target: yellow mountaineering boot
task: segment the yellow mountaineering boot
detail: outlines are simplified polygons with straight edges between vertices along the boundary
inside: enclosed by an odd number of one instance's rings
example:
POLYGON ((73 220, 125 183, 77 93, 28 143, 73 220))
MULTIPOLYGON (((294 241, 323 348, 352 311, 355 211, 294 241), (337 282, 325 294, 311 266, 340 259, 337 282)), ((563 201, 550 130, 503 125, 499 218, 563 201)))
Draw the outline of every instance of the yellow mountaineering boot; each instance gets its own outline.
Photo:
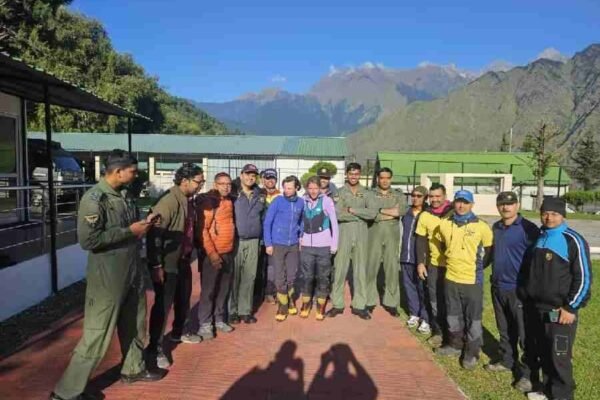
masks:
POLYGON ((301 309, 300 314, 299 314, 301 318, 307 318, 310 314, 312 302, 311 304, 311 297, 309 296, 302 296, 302 305, 301 309))
POLYGON ((326 298, 317 298, 317 305, 316 320, 321 321, 323 321, 325 317, 326 302, 326 298))
POLYGON ((288 291, 288 311, 289 315, 294 315, 298 314, 298 309, 296 308, 294 299, 293 298, 294 290, 293 288, 288 291))
POLYGON ((287 317, 288 313, 288 296, 285 294, 277 293, 278 307, 278 308, 275 319, 279 322, 280 322, 284 321, 287 317))

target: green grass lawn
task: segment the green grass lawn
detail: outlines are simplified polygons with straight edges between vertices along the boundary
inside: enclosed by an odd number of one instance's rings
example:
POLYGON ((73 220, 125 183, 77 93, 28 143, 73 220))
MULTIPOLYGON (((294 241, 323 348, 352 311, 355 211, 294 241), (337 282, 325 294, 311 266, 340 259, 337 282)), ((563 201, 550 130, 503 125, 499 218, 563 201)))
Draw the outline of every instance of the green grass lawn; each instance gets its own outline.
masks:
MULTIPOLYGON (((490 400, 524 400, 525 396, 511 387, 512 379, 512 374, 508 373, 492 374, 482 368, 496 353, 498 335, 490 295, 489 275, 491 271, 488 267, 484 295, 483 327, 490 333, 484 335, 484 352, 482 352, 478 367, 471 371, 462 370, 457 359, 435 356, 436 361, 446 370, 448 374, 459 386, 470 399, 477 400, 481 399, 490 400)), ((577 389, 575 395, 578 400, 589 400, 600 399, 600 285, 599 281, 600 273, 600 262, 593 262, 593 271, 596 278, 593 283, 591 300, 579 314, 579 323, 575 345, 573 359, 577 389)), ((429 347, 422 336, 415 333, 424 346, 429 347)))

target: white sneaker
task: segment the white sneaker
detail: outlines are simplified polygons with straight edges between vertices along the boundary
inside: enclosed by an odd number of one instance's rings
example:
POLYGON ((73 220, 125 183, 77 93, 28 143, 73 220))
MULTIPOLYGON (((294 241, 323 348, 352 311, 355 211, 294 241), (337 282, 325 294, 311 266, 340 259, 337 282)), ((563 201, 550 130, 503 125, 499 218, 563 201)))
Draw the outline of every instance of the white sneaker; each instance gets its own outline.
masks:
POLYGON ((410 328, 416 328, 419 324, 419 317, 412 315, 411 315, 407 321, 407 326, 410 328))
POLYGON ((431 334, 431 328, 429 324, 425 321, 421 321, 421 322, 417 330, 419 333, 428 335, 431 334))

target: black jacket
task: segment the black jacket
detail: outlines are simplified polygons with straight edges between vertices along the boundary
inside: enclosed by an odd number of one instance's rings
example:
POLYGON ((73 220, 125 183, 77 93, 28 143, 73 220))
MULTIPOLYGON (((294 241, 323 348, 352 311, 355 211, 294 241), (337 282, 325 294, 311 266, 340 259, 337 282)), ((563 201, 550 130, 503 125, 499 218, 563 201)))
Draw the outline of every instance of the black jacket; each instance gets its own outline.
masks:
POLYGON ((571 312, 575 312, 586 304, 591 295, 592 273, 589 246, 582 236, 571 229, 564 223, 558 227, 550 229, 543 228, 535 246, 531 263, 523 272, 523 286, 519 291, 524 300, 532 302, 537 308, 548 311, 562 307, 571 312))

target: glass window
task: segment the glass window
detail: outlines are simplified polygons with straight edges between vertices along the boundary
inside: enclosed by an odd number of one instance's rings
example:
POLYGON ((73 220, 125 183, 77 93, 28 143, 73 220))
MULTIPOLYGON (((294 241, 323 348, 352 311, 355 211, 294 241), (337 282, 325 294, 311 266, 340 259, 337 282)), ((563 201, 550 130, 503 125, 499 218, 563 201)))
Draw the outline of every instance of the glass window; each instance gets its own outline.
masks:
POLYGON ((73 157, 61 156, 59 156, 54 158, 54 162, 55 166, 58 170, 67 171, 74 171, 78 172, 81 171, 81 168, 77 162, 73 157))
POLYGON ((12 174, 16 173, 16 167, 17 163, 16 159, 17 151, 16 138, 17 140, 16 131, 16 119, 4 116, 0 116, 0 174, 12 174))

